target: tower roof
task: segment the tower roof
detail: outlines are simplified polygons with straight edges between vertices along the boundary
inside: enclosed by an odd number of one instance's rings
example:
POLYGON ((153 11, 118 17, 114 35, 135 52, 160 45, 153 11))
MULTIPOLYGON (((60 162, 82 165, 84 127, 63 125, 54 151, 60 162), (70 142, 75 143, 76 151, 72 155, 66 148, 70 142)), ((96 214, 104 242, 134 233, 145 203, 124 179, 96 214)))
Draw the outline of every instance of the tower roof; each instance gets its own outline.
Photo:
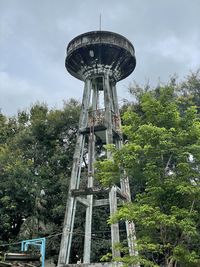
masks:
POLYGON ((71 40, 67 47, 67 55, 65 65, 69 73, 78 79, 83 80, 97 76, 100 76, 106 74, 112 79, 116 82, 125 78, 132 73, 135 68, 136 64, 135 51, 133 46, 130 41, 121 35, 116 33, 105 31, 92 31, 80 35, 71 40))

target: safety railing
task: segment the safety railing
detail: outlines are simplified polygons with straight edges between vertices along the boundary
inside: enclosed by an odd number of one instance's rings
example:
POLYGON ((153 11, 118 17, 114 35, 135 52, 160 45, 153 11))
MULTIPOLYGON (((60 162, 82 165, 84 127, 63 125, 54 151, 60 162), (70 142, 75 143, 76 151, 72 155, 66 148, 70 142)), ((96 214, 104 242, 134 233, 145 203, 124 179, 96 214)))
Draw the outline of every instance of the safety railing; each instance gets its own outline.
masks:
MULTIPOLYGON (((106 121, 105 113, 105 109, 99 109, 97 110, 93 110, 88 112, 88 127, 90 128, 92 127, 103 126, 107 127, 108 123, 108 121, 106 121)), ((111 114, 112 125, 113 129, 117 132, 120 132, 120 117, 117 115, 112 111, 111 114)))

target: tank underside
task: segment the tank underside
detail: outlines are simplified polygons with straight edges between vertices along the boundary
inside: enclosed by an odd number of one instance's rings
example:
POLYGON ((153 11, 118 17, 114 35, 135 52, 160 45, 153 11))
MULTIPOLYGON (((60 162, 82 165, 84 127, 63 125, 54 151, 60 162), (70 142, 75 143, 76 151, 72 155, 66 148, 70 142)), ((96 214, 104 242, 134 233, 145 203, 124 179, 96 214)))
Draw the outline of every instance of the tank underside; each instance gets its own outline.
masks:
POLYGON ((116 82, 125 78, 135 69, 136 62, 134 49, 131 43, 127 39, 120 35, 114 33, 108 32, 91 32, 84 34, 77 37, 71 41, 67 49, 67 55, 65 65, 69 73, 75 77, 81 80, 85 80, 85 79, 106 74, 112 79, 116 82))

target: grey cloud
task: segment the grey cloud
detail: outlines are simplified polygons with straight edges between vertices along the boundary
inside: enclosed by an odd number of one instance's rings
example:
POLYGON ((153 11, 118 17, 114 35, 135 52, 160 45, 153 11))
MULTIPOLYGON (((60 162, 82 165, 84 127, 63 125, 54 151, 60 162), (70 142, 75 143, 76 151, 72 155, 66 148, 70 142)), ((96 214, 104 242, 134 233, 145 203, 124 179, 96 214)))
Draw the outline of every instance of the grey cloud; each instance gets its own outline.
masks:
POLYGON ((70 76, 64 68, 65 52, 68 42, 77 35, 83 32, 99 29, 99 13, 102 17, 102 29, 117 32, 127 37, 134 45, 136 50, 137 64, 136 69, 132 75, 118 84, 119 97, 124 97, 127 86, 134 79, 138 82, 143 83, 148 79, 155 85, 159 78, 165 82, 175 72, 182 78, 192 69, 199 68, 200 52, 200 35, 199 31, 200 19, 199 13, 200 9, 199 0, 167 0, 128 0, 124 1, 118 0, 75 0, 71 1, 61 0, 28 0, 0 0, 0 7, 0 82, 0 107, 6 114, 16 114, 17 110, 28 106, 37 100, 45 101, 51 106, 62 106, 62 100, 71 97, 81 99, 83 83, 70 76), (5 74, 8 80, 5 84, 5 74))

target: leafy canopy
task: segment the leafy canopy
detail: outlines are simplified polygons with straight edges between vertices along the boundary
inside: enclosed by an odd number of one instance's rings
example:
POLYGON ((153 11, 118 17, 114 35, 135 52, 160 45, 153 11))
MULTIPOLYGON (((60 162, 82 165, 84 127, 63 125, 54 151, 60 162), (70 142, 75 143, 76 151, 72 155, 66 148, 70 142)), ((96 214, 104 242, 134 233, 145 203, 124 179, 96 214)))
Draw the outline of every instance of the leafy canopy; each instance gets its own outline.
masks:
MULTIPOLYGON (((200 266, 199 254, 200 232, 200 182, 199 178, 200 166, 200 119, 196 102, 195 94, 191 91, 186 95, 181 94, 179 88, 185 84, 177 85, 173 82, 168 85, 151 90, 137 90, 137 102, 130 104, 128 108, 124 113, 122 118, 123 124, 122 130, 127 141, 119 151, 112 146, 107 148, 113 153, 113 160, 109 162, 108 160, 98 163, 98 169, 97 176, 103 184, 107 186, 116 182, 116 177, 120 177, 121 170, 125 170, 129 177, 132 188, 132 193, 133 203, 124 204, 112 218, 110 218, 110 224, 119 220, 127 220, 134 221, 136 225, 137 241, 137 248, 139 252, 139 256, 126 256, 120 259, 127 266, 138 260, 142 266, 200 266)), ((195 79, 199 81, 198 74, 195 79)), ((191 80, 187 81, 191 86, 191 80)), ((193 84, 200 84, 196 82, 193 84)))

